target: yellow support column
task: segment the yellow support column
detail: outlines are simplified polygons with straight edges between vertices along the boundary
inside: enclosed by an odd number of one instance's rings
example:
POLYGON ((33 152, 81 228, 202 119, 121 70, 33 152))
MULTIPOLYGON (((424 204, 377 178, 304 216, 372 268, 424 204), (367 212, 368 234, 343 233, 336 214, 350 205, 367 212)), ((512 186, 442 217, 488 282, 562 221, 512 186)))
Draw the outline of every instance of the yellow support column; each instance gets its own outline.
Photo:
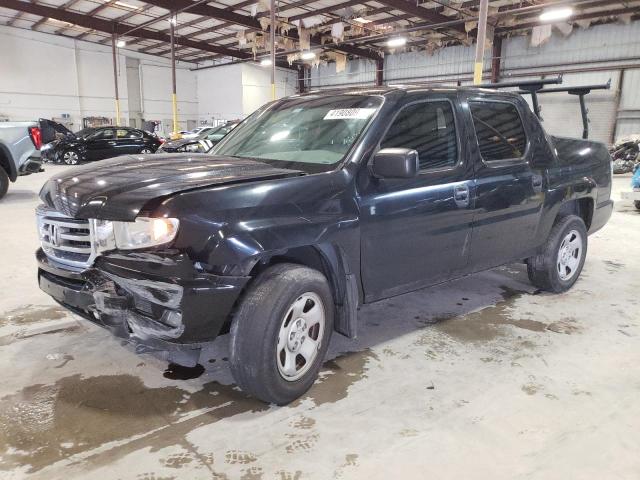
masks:
POLYGON ((486 32, 488 9, 488 4, 489 0, 481 0, 480 3, 478 27, 476 50, 474 69, 474 85, 478 85, 482 83, 482 73, 484 61, 484 55, 486 32))
POLYGON ((175 137, 179 137, 178 130, 179 130, 178 121, 177 97, 177 96, 174 92, 172 95, 172 101, 173 123, 173 133, 175 137))

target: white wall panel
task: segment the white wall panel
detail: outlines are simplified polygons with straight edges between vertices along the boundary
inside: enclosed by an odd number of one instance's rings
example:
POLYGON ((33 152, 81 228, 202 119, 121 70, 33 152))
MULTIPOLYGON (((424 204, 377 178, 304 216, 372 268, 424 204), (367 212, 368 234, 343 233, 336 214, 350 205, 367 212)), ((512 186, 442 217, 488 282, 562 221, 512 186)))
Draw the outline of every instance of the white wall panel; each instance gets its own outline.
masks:
MULTIPOLYGON (((13 120, 34 120, 40 117, 51 118, 69 114, 74 128, 82 128, 82 117, 93 116, 115 117, 112 54, 110 47, 32 31, 4 26, 0 26, 0 116, 13 120)), ((121 49, 118 56, 119 68, 119 87, 121 118, 125 124, 129 119, 128 84, 126 66, 126 57, 135 58, 142 64, 140 71, 144 73, 140 94, 143 98, 143 116, 148 120, 165 120, 171 117, 171 78, 168 60, 121 49)), ((197 99, 196 74, 181 66, 177 74, 180 113, 184 120, 197 118, 197 99)))
POLYGON ((363 59, 355 59, 346 63, 346 68, 344 72, 336 73, 336 66, 335 62, 311 68, 310 73, 311 85, 314 87, 326 87, 338 84, 347 84, 352 85, 371 84, 375 82, 376 74, 376 65, 374 61, 363 59))
MULTIPOLYGON (((242 94, 243 116, 248 115, 266 103, 271 102, 271 76, 270 69, 247 63, 242 65, 242 82, 243 90, 242 94)), ((289 70, 277 68, 275 81, 276 87, 276 98, 292 95, 296 93, 297 81, 297 72, 289 70)))
POLYGON ((242 64, 232 65, 200 70, 196 71, 197 77, 197 94, 199 102, 198 111, 198 117, 200 121, 211 122, 215 120, 229 120, 243 117, 242 86, 242 64))

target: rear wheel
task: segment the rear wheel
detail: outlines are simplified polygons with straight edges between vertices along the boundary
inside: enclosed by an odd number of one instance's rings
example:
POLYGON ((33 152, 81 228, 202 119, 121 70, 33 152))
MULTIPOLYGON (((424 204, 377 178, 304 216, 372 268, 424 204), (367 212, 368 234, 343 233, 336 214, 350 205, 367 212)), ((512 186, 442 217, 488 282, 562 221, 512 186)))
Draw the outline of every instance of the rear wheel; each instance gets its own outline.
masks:
POLYGON ((6 194, 8 190, 9 184, 9 178, 5 170, 1 167, 0 168, 0 199, 4 197, 6 194))
POLYGON ((80 159, 78 152, 74 150, 68 150, 64 152, 62 159, 65 164, 70 165, 75 165, 79 163, 80 159))
POLYGON ((146 147, 142 149, 140 153, 143 154, 152 154, 153 152, 150 148, 146 147))
POLYGON ((634 205, 636 209, 640 210, 640 202, 639 200, 635 200, 637 201, 634 201, 634 205))
POLYGON ((527 260, 527 267, 529 279, 536 287, 549 291, 558 293, 568 290, 577 280, 583 267, 586 256, 587 246, 587 232, 584 222, 580 217, 573 215, 558 218, 541 253, 527 260))
POLYGON ((231 370, 238 385, 245 391, 266 402, 282 405, 289 403, 304 394, 314 384, 326 353, 333 328, 334 306, 332 295, 326 278, 319 271, 293 264, 278 264, 266 270, 258 276, 247 292, 235 316, 231 329, 231 370))

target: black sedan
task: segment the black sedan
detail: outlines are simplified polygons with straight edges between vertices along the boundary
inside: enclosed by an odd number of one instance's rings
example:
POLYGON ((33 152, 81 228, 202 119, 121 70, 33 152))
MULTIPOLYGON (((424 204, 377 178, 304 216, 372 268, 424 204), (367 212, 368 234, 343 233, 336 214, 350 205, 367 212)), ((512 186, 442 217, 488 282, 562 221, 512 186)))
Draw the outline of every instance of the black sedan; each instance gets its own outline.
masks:
POLYGON ((184 138, 167 142, 162 145, 157 151, 157 153, 191 152, 198 153, 206 153, 234 128, 239 122, 231 122, 218 127, 209 127, 202 130, 196 136, 188 138, 184 138))
POLYGON ((44 146, 42 150, 42 155, 47 161, 63 162, 70 165, 76 164, 82 161, 93 161, 129 154, 143 154, 154 153, 162 142, 154 136, 142 130, 126 127, 100 127, 98 128, 86 128, 74 134, 69 134, 44 146))

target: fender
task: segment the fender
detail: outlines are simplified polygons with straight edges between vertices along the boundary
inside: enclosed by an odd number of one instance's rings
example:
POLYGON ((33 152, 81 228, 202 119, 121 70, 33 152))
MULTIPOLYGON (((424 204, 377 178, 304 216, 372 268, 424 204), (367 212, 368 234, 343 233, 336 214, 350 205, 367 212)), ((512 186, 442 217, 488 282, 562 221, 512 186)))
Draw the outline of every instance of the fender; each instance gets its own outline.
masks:
POLYGON ((175 247, 187 249, 192 260, 200 263, 205 270, 217 275, 252 276, 269 264, 290 261, 323 271, 332 286, 336 307, 336 330, 352 338, 356 335, 356 311, 362 297, 362 288, 359 276, 360 268, 360 236, 359 211, 353 184, 348 173, 343 170, 329 173, 300 177, 294 182, 284 179, 202 189, 173 196, 154 209, 154 215, 178 216, 184 226, 184 237, 178 236, 175 247))
MULTIPOLYGON (((557 217, 562 213, 573 213, 580 214, 579 202, 583 201, 587 198, 595 206, 597 199, 598 186, 594 178, 587 177, 583 177, 578 180, 566 182, 552 186, 547 193, 543 207, 543 212, 538 227, 536 235, 536 245, 542 245, 548 237, 557 217)), ((588 229, 591 218, 584 218, 588 229)), ((594 214, 592 209, 590 215, 594 214)))

